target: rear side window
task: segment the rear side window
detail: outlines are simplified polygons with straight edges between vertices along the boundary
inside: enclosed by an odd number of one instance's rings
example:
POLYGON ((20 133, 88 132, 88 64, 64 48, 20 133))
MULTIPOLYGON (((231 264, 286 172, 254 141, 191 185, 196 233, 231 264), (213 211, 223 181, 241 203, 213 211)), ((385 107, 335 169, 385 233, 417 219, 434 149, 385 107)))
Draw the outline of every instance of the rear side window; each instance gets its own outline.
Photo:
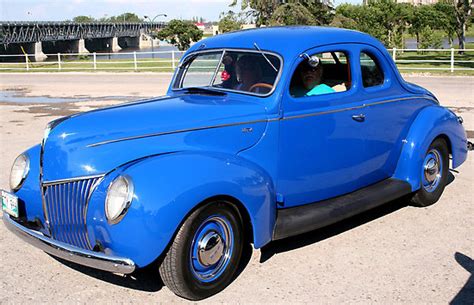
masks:
POLYGON ((377 59, 374 55, 369 53, 361 52, 360 59, 361 70, 363 85, 365 87, 372 87, 382 85, 384 81, 384 74, 382 69, 377 59))

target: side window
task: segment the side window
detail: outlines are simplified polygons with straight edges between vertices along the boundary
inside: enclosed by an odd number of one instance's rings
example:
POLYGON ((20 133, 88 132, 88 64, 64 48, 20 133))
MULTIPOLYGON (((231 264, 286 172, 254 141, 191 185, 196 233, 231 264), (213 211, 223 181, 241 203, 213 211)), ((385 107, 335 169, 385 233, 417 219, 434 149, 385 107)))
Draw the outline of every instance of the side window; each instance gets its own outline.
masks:
POLYGON ((292 79, 290 86, 290 94, 294 97, 301 97, 319 95, 347 91, 351 86, 350 64, 346 53, 339 51, 328 52, 313 54, 299 64, 294 73, 292 79))
POLYGON ((376 57, 369 53, 361 52, 360 59, 361 71, 363 86, 366 87, 371 87, 375 86, 382 85, 384 81, 384 74, 382 69, 376 57))

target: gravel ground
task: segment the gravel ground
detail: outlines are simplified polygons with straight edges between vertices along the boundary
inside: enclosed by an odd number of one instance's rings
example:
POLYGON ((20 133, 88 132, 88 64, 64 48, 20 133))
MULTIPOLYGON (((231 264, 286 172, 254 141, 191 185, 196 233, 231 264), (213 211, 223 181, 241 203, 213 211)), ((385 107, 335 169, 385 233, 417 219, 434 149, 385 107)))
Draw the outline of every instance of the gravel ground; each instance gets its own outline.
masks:
MULTIPOLYGON (((459 303, 474 304, 474 213, 472 193, 474 182, 474 159, 471 153, 465 164, 454 174, 454 180, 446 189, 440 201, 434 206, 427 208, 408 207, 402 199, 332 226, 296 237, 273 243, 261 250, 248 251, 246 267, 235 281, 224 291, 204 301, 214 303, 426 303, 459 303)), ((58 116, 143 97, 164 94, 171 75, 151 74, 78 74, 0 74, 0 92, 13 92, 14 98, 9 95, 0 96, 0 188, 7 188, 9 168, 16 155, 40 141, 45 124, 58 116), (13 102, 24 97, 36 97, 40 103, 25 102, 21 104, 13 102), (65 103, 49 104, 46 97, 67 99, 65 103)), ((107 273, 59 261, 24 243, 0 225, 0 304, 15 303, 184 303, 161 284, 156 265, 127 277, 107 273)), ((474 78, 406 76, 407 80, 427 87, 439 97, 443 105, 448 106, 463 116, 470 140, 474 137, 474 78)))

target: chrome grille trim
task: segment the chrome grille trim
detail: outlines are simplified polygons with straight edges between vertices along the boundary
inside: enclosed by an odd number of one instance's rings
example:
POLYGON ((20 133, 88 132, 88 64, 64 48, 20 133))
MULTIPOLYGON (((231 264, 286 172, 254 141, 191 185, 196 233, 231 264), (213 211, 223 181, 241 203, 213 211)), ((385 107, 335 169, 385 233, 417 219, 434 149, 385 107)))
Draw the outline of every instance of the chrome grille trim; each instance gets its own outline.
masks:
POLYGON ((52 238, 59 241, 84 249, 91 250, 92 247, 88 237, 86 225, 87 207, 90 196, 94 189, 101 180, 103 176, 96 176, 86 179, 74 179, 61 181, 49 182, 43 184, 43 193, 46 210, 48 216, 50 233, 52 238))

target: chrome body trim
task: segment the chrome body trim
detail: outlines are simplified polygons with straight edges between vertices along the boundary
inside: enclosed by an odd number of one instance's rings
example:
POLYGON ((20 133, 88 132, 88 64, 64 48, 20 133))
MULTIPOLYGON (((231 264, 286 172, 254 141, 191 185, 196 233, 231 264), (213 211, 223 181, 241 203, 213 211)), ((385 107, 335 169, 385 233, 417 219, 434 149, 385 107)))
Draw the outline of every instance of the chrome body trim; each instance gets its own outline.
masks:
POLYGON ((276 121, 280 121, 304 118, 307 117, 316 116, 334 113, 352 110, 361 109, 366 107, 378 105, 382 104, 415 99, 422 98, 436 102, 438 102, 433 98, 425 96, 414 96, 410 97, 399 98, 376 102, 359 106, 345 108, 319 112, 314 112, 305 114, 288 116, 279 118, 275 118, 233 123, 199 127, 162 132, 127 137, 103 141, 87 145, 87 147, 93 147, 119 142, 125 141, 145 138, 166 135, 177 133, 196 131, 219 128, 226 127, 236 126, 248 124, 265 123, 276 121))
POLYGON ((36 231, 27 228, 12 219, 8 214, 4 213, 3 216, 3 221, 5 225, 9 230, 22 239, 32 245, 56 257, 75 263, 93 268, 116 273, 129 274, 133 272, 136 268, 135 263, 130 259, 121 257, 105 255, 105 254, 88 250, 81 249, 49 238, 36 231))
MULTIPOLYGON (((93 179, 98 178, 102 178, 106 175, 104 174, 100 174, 96 175, 84 176, 70 178, 47 181, 44 181, 42 184, 43 187, 49 186, 57 184, 61 184, 65 183, 74 182, 81 180, 93 179)), ((96 185, 98 184, 97 182, 96 185)))
POLYGON ((141 135, 122 138, 109 140, 91 144, 87 145, 87 147, 94 147, 112 143, 130 140, 140 139, 145 138, 166 135, 187 132, 204 130, 225 127, 236 126, 248 124, 263 123, 271 120, 265 119, 261 119, 263 120, 258 120, 243 122, 216 125, 212 126, 207 126, 176 130, 163 132, 154 133, 141 135))

